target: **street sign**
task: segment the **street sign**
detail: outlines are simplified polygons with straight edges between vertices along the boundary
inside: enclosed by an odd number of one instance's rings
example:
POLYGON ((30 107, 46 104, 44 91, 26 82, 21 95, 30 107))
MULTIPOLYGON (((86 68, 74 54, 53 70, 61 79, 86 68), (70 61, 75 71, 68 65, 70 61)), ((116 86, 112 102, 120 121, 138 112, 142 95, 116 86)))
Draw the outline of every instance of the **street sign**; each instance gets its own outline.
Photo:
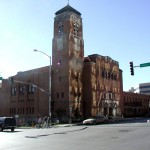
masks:
POLYGON ((150 62, 148 63, 146 63, 140 64, 140 67, 145 67, 150 66, 150 62))
POLYGON ((0 76, 0 80, 3 80, 2 76, 1 78, 0 76))

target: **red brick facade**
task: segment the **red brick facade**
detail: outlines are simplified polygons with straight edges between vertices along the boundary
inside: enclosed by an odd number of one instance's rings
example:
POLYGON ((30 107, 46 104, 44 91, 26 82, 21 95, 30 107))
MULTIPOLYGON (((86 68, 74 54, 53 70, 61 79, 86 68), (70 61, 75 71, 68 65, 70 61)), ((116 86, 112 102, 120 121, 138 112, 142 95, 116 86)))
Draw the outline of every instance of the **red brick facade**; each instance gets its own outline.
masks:
POLYGON ((121 114, 120 105, 121 94, 122 88, 122 72, 119 68, 119 64, 118 63, 107 56, 106 57, 95 54, 96 55, 91 55, 86 58, 85 58, 83 70, 83 93, 84 111, 84 115, 86 116, 103 115, 107 115, 116 116, 121 114))
POLYGON ((56 14, 54 22, 54 35, 53 39, 52 60, 52 64, 53 72, 52 79, 53 77, 52 84, 52 96, 54 99, 54 112, 55 112, 54 116, 59 118, 59 120, 65 121, 69 119, 67 118, 78 116, 82 116, 82 83, 81 81, 83 64, 84 50, 83 34, 82 25, 82 21, 81 14, 68 5, 56 13, 54 14, 56 14))
MULTIPOLYGON (((54 21, 54 33, 52 49, 51 83, 51 106, 52 118, 58 119, 63 122, 68 122, 72 118, 85 118, 97 115, 106 115, 117 116, 123 114, 127 116, 139 115, 148 113, 150 97, 138 94, 132 94, 127 92, 123 92, 122 75, 122 71, 119 67, 119 63, 108 56, 103 56, 96 54, 90 55, 84 58, 84 48, 83 31, 81 14, 77 11, 68 5, 57 12, 54 21), (139 105, 135 108, 136 104, 139 105)), ((19 124, 29 121, 27 120, 34 121, 39 117, 44 117, 45 115, 49 116, 49 97, 48 93, 49 87, 49 66, 18 73, 13 78, 15 82, 12 85, 10 79, 2 80, 2 88, 0 88, 0 116, 14 116, 18 117, 19 124), (34 87, 35 84, 39 88, 34 87)))
POLYGON ((2 88, 0 90, 0 101, 1 103, 0 108, 1 116, 14 116, 19 117, 19 121, 20 123, 24 122, 28 120, 37 120, 37 117, 41 116, 48 115, 48 95, 40 90, 39 90, 32 85, 34 85, 38 86, 46 91, 48 91, 48 82, 47 84, 48 78, 48 67, 45 67, 41 68, 28 71, 23 72, 19 72, 18 74, 13 77, 14 81, 13 85, 11 82, 11 76, 10 79, 3 80, 2 84, 2 88))
POLYGON ((147 116, 149 114, 150 110, 150 96, 148 95, 136 93, 128 92, 123 92, 122 100, 123 106, 122 113, 124 116, 125 117, 140 117, 147 116))

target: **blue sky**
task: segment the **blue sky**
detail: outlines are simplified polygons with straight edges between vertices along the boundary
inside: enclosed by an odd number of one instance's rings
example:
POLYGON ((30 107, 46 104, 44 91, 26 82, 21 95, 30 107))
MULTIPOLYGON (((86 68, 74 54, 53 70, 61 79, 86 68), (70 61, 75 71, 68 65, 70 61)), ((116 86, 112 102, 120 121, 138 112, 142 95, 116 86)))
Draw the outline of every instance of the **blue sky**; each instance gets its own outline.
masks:
MULTIPOLYGON (((135 68, 135 75, 131 77, 130 72, 129 62, 133 61, 135 66, 143 63, 150 62, 150 0, 70 0, 70 5, 82 14, 83 24, 83 30, 84 46, 85 56, 92 54, 99 54, 104 56, 108 56, 119 62, 119 66, 123 73, 123 86, 125 91, 129 90, 132 87, 138 87, 139 83, 150 82, 150 67, 140 68, 135 68)), ((42 54, 33 52, 33 49, 38 49, 46 53, 51 56, 52 50, 52 43, 55 12, 67 5, 68 0, 0 0, 0 71, 0 75, 5 78, 16 74, 17 72, 29 70, 49 65, 49 60, 45 58, 42 54)))

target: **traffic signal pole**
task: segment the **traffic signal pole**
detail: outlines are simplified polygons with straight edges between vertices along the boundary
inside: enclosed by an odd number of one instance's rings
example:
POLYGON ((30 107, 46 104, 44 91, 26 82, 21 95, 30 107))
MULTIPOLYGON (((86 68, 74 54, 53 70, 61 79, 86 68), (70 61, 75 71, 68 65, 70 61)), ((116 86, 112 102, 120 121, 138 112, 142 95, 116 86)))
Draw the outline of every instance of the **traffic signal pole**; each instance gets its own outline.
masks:
POLYGON ((129 62, 130 66, 130 70, 132 77, 134 74, 134 68, 137 67, 141 67, 139 68, 146 67, 150 66, 150 62, 146 63, 143 63, 138 66, 134 66, 133 63, 133 61, 129 62))

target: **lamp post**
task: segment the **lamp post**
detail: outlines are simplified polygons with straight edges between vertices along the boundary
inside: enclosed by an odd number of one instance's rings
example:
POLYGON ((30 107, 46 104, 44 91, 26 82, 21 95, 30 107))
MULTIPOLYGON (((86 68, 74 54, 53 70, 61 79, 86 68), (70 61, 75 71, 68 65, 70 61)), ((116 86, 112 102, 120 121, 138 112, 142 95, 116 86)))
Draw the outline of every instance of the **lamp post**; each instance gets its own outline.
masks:
POLYGON ((45 55, 49 58, 50 62, 49 69, 49 112, 50 122, 50 126, 51 124, 51 56, 50 56, 44 52, 36 49, 34 49, 34 52, 39 52, 45 55))

